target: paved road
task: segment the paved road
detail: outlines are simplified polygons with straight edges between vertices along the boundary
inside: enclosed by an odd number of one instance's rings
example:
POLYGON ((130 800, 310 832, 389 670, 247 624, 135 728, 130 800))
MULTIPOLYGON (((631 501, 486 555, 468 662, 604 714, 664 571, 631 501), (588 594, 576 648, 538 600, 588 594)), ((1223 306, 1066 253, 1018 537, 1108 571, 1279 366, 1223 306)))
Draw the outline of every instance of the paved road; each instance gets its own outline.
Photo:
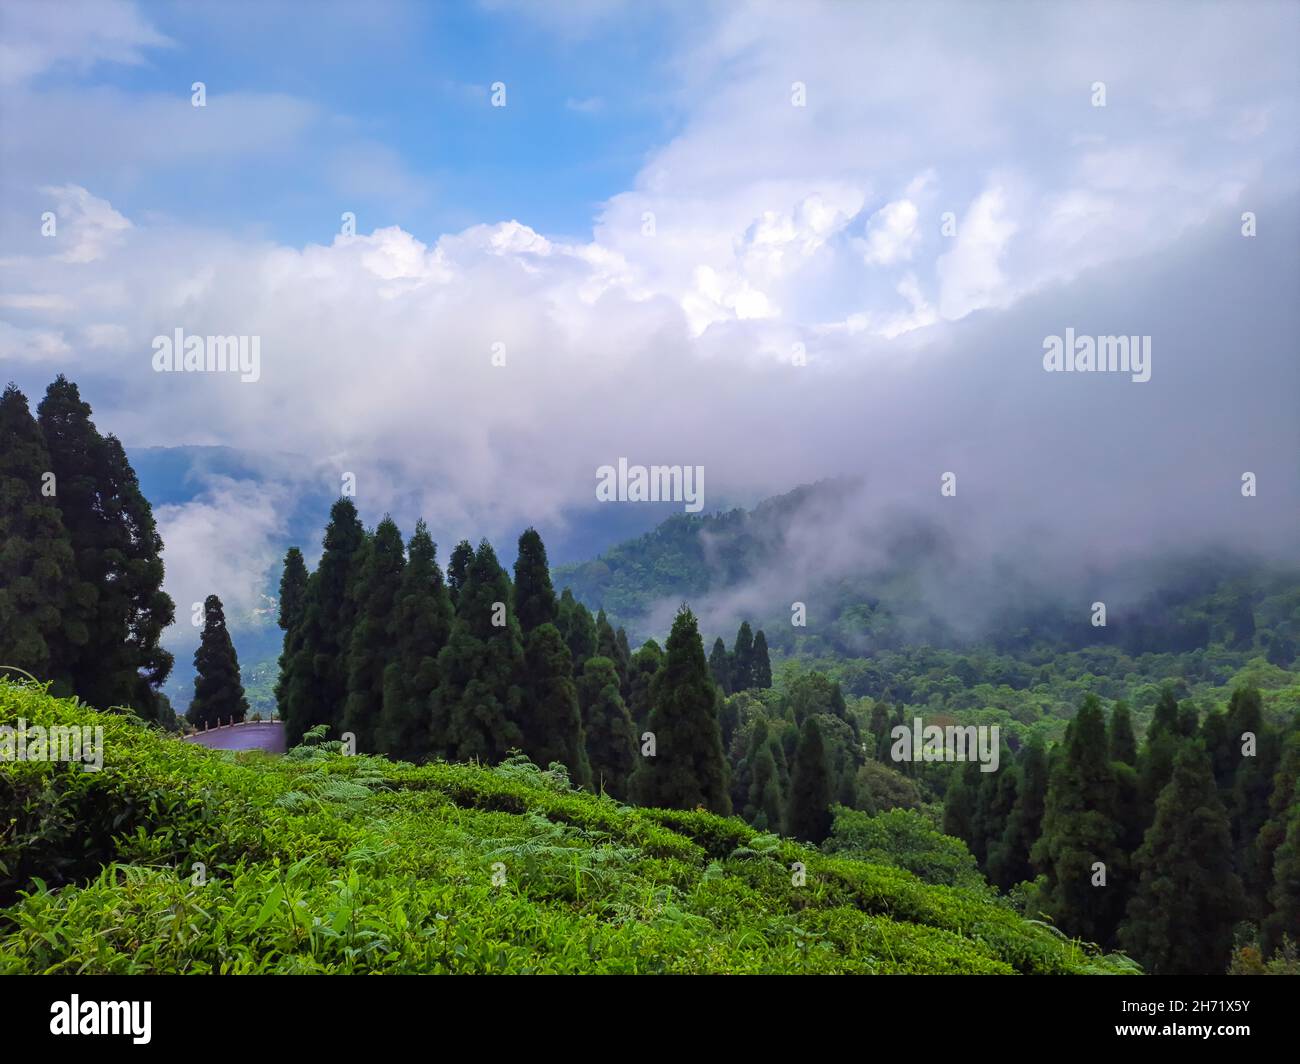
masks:
POLYGON ((253 722, 187 736, 186 740, 213 749, 237 751, 259 749, 274 753, 284 753, 286 748, 284 726, 279 722, 253 722))

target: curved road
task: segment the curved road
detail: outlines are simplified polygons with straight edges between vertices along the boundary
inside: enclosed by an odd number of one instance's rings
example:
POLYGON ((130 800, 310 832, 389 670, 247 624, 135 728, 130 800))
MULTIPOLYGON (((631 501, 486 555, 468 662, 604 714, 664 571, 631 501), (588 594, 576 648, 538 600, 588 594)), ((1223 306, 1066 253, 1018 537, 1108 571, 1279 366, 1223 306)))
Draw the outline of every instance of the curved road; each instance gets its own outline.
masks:
POLYGON ((198 733, 184 737, 184 741, 193 742, 211 749, 238 751, 259 749, 272 753, 284 753, 286 748, 284 728, 280 721, 268 722, 251 722, 198 733))

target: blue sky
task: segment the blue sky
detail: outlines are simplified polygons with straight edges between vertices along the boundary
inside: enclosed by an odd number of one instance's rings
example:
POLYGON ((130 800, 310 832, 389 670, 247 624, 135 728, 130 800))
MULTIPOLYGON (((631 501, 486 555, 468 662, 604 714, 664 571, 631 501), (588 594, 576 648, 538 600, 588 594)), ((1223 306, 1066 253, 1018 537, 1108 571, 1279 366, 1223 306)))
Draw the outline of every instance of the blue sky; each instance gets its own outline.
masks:
MULTIPOLYGON (((196 223, 221 223, 293 242, 328 239, 341 203, 357 213, 364 228, 400 224, 420 236, 518 217, 547 232, 580 235, 589 232, 598 203, 630 185, 651 146, 671 136, 679 110, 659 86, 668 53, 668 18, 596 19, 553 31, 515 8, 453 3, 313 4, 237 0, 223 5, 141 3, 139 14, 167 42, 141 49, 138 63, 57 64, 33 81, 37 88, 173 98, 187 104, 193 81, 204 81, 213 110, 230 94, 286 97, 313 109, 291 136, 253 159, 235 156, 223 165, 218 144, 197 168, 182 158, 140 169, 110 166, 101 188, 121 209, 170 212, 196 223), (490 107, 489 86, 499 80, 507 85, 507 107, 490 107)), ((53 179, 77 180, 75 165, 53 179)))

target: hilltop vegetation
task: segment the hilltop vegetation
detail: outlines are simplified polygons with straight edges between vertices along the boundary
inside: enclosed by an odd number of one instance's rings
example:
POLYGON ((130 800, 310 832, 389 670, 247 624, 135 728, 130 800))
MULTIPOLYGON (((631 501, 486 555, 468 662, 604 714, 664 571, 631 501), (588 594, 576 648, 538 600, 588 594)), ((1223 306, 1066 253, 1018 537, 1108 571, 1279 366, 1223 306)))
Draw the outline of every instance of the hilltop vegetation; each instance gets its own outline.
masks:
POLYGON ((870 861, 857 858, 851 844, 865 831, 857 821, 831 854, 755 831, 739 820, 700 812, 634 809, 572 789, 565 775, 513 759, 495 768, 439 762, 419 767, 338 752, 338 745, 314 741, 283 758, 215 753, 168 737, 133 716, 100 713, 25 685, 0 680, 0 721, 104 726, 107 766, 96 774, 65 763, 7 763, 0 777, 2 804, 15 815, 0 844, 0 972, 724 972, 1099 973, 1136 970, 1125 958, 1096 951, 1017 915, 938 852, 937 874, 961 885, 937 885, 882 861, 887 849, 872 840, 870 861), (196 885, 196 862, 206 867, 206 885, 196 885))

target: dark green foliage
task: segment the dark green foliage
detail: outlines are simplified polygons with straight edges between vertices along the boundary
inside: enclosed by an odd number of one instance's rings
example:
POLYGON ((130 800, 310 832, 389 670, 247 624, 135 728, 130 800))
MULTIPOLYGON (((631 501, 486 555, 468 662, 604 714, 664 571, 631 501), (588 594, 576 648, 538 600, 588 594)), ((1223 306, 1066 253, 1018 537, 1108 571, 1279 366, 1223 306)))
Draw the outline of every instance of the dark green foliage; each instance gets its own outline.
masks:
POLYGON ((480 759, 493 764, 504 759, 511 749, 522 747, 523 735, 519 725, 524 695, 517 683, 523 669, 523 649, 517 619, 501 607, 511 601, 510 581, 486 539, 479 543, 460 590, 450 639, 438 657, 440 684, 432 699, 430 747, 432 753, 454 760, 480 759))
POLYGON ((299 624, 305 611, 308 574, 302 554, 297 546, 289 548, 286 554, 280 583, 278 609, 278 624, 282 630, 289 632, 299 624))
POLYGON ((656 753, 655 757, 641 757, 632 779, 632 796, 638 804, 677 809, 702 808, 723 814, 730 812, 726 763, 716 711, 717 690, 710 678, 694 613, 684 606, 674 620, 661 669, 656 675, 651 692, 651 707, 647 729, 655 735, 656 753))
POLYGON ((869 758, 857 771, 855 808, 874 815, 897 808, 916 809, 923 803, 922 791, 916 782, 884 763, 869 758))
POLYGON ((769 654, 766 637, 763 631, 759 630, 754 637, 751 676, 751 686, 760 689, 770 689, 772 685, 772 674, 769 654))
POLYGON ((72 547, 56 501, 43 494, 46 475, 53 467, 39 426, 31 414, 26 397, 11 383, 0 398, 0 665, 19 668, 43 680, 55 680, 58 690, 71 690, 70 664, 89 636, 84 624, 84 606, 94 598, 94 589, 80 583, 72 547))
POLYGON ((798 745, 791 772, 791 780, 786 821, 786 831, 790 836, 818 845, 829 835, 832 821, 832 795, 830 775, 818 716, 809 716, 801 728, 798 745))
POLYGON ((280 585, 278 617, 278 624, 285 633, 278 663, 278 672, 274 690, 278 715, 284 720, 287 713, 287 696, 290 665, 298 649, 303 635, 302 624, 306 612, 307 590, 309 577, 301 551, 296 547, 290 547, 286 553, 280 585))
POLYGON ((1254 849, 1254 867, 1249 881, 1266 885, 1265 910, 1267 915, 1263 925, 1263 944, 1266 956, 1280 946, 1281 933, 1295 931, 1298 927, 1295 907, 1297 896, 1294 882, 1295 868, 1283 869, 1279 880, 1277 865, 1278 857, 1294 819, 1294 813, 1300 809, 1300 719, 1294 721, 1286 738, 1269 801, 1269 815, 1259 832, 1254 849), (1276 913, 1274 895, 1280 888, 1283 910, 1291 906, 1290 912, 1276 913))
POLYGON ((629 686, 629 672, 630 658, 624 654, 623 649, 626 645, 626 635, 623 639, 623 645, 620 646, 618 635, 608 620, 603 610, 598 613, 595 621, 597 637, 595 653, 610 660, 614 663, 619 676, 620 692, 629 686))
POLYGON ((1270 911, 1264 923, 1262 941, 1266 956, 1281 948, 1284 936, 1294 936, 1300 928, 1300 801, 1292 805, 1287 822, 1286 833, 1273 856, 1273 880, 1268 896, 1270 911))
POLYGON ((285 676, 282 680, 283 703, 281 711, 289 744, 296 744, 308 729, 320 723, 338 731, 347 695, 347 653, 356 611, 353 587, 362 558, 366 537, 352 500, 342 497, 333 504, 323 543, 324 549, 320 563, 308 579, 304 611, 285 676))
POLYGON ((754 686, 753 678, 754 658, 754 642, 750 623, 746 621, 741 624, 736 637, 731 658, 731 675, 732 689, 736 691, 744 690, 754 686))
POLYGON ((553 762, 563 763, 568 769, 570 777, 578 786, 590 786, 591 775, 584 746, 583 727, 569 650, 555 625, 546 621, 529 632, 525 639, 525 657, 523 709, 521 724, 523 752, 538 766, 546 768, 553 762))
POLYGON ((1140 788, 1146 824, 1150 823, 1154 817, 1155 802, 1172 775, 1172 766, 1183 738, 1180 729, 1180 716, 1177 702, 1171 689, 1166 687, 1162 691, 1154 710, 1145 748, 1140 763, 1140 788))
POLYGON ((989 879, 1005 891, 1015 884, 1032 879, 1034 874, 1030 859, 1031 850, 1041 834, 1048 784, 1047 754, 1041 739, 1036 738, 1021 750, 1015 766, 1017 778, 1015 803, 1008 817, 1000 841, 991 845, 988 857, 989 879))
POLYGON ((977 839, 976 821, 980 776, 978 763, 971 761, 955 767, 951 771, 945 793, 942 824, 944 833, 964 840, 970 845, 977 839))
POLYGON ((577 682, 579 700, 593 787, 621 800, 627 799, 630 778, 636 763, 638 743, 633 723, 619 691, 617 671, 612 661, 602 657, 588 658, 577 682))
POLYGON ((1193 743, 1178 751, 1170 781, 1158 799, 1155 820, 1133 862, 1139 879, 1120 938, 1126 950, 1152 974, 1219 974, 1228 966, 1234 922, 1241 916, 1244 901, 1240 881, 1231 866, 1228 821, 1214 784, 1209 758, 1193 743))
POLYGON ((248 710, 235 649, 226 625, 222 603, 217 595, 208 595, 204 603, 204 625, 194 659, 195 671, 194 696, 186 717, 195 727, 204 728, 244 721, 248 710))
POLYGON ((873 706, 868 726, 869 736, 869 749, 873 758, 878 762, 887 763, 891 762, 890 751, 892 745, 891 732, 893 725, 892 716, 888 704, 877 700, 873 706))
POLYGON ((714 682, 724 694, 732 694, 732 687, 730 677, 730 657, 721 637, 717 637, 714 643, 709 656, 709 669, 714 682))
POLYGON ((783 750, 778 739, 770 734, 766 721, 760 718, 753 733, 746 769, 748 784, 743 817, 758 830, 778 831, 785 822, 786 793, 789 786, 788 773, 783 750))
POLYGON ((558 619, 558 604, 551 580, 545 548, 540 536, 535 529, 529 528, 519 537, 517 558, 514 571, 515 612, 524 636, 543 624, 556 624, 558 619))
POLYGON ((1032 862, 1047 878, 1041 905, 1059 927, 1070 934, 1106 945, 1112 943, 1126 901, 1127 867, 1120 845, 1122 832, 1115 807, 1115 776, 1109 759, 1104 712, 1095 696, 1088 695, 1067 731, 1063 753, 1052 764, 1041 836, 1033 849, 1032 862), (1105 885, 1093 885, 1099 874, 1096 863, 1104 864, 1105 885))
POLYGON ((460 591, 466 579, 475 554, 474 549, 468 540, 460 540, 452 551, 446 574, 450 599, 454 607, 458 604, 460 591))
POLYGON ((414 761, 428 754, 429 704, 439 682, 438 657, 449 638, 453 617, 450 597, 436 559, 436 547, 423 520, 420 520, 408 545, 407 562, 393 609, 391 625, 392 657, 385 670, 382 709, 376 733, 376 749, 397 758, 414 761))
POLYGON ((573 660, 575 675, 580 672, 586 660, 597 653, 597 628, 595 620, 585 605, 576 601, 569 590, 565 589, 560 599, 558 627, 568 646, 573 660))
POLYGON ((378 751, 377 734, 383 707, 386 669, 397 657, 396 631, 394 627, 394 613, 401 590, 406 562, 401 532, 387 515, 370 536, 358 567, 353 592, 355 615, 347 650, 347 694, 341 724, 343 732, 354 734, 356 751, 371 752, 378 751))
POLYGON ((149 720, 158 717, 155 690, 164 682, 172 667, 172 656, 160 646, 161 633, 174 619, 174 603, 162 590, 164 568, 152 510, 116 436, 101 436, 90 419, 91 408, 81 400, 77 387, 61 375, 50 385, 39 409, 39 421, 57 483, 57 501, 82 583, 96 589, 97 595, 79 592, 63 608, 69 631, 88 633, 86 641, 77 646, 67 668, 73 690, 92 704, 103 707, 132 706, 149 720))
POLYGON ((649 640, 632 655, 629 671, 629 695, 627 699, 628 709, 637 728, 641 729, 647 724, 650 713, 653 682, 663 662, 663 653, 657 642, 649 640))
POLYGON ((1127 704, 1123 700, 1116 702, 1112 712, 1109 730, 1109 741, 1110 759, 1114 762, 1120 762, 1136 768, 1138 762, 1137 753, 1137 742, 1133 728, 1131 715, 1127 704))

